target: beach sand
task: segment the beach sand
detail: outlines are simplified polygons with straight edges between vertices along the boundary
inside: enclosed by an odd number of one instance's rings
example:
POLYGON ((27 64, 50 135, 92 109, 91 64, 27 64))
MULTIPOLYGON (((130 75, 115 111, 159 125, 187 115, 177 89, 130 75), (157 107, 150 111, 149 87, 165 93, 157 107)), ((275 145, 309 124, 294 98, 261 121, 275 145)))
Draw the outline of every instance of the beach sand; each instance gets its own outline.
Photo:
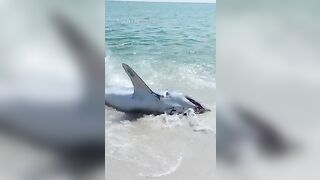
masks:
POLYGON ((202 124, 211 117, 215 117, 214 112, 209 113, 199 118, 199 122, 190 120, 193 118, 179 117, 166 117, 162 115, 156 117, 150 116, 141 118, 134 121, 123 121, 114 117, 123 117, 122 113, 116 112, 110 108, 106 108, 106 179, 118 180, 122 179, 139 180, 154 178, 164 180, 192 180, 196 179, 207 180, 215 179, 215 164, 216 160, 214 120, 210 121, 210 124, 202 124), (109 117, 113 117, 113 121, 109 117))

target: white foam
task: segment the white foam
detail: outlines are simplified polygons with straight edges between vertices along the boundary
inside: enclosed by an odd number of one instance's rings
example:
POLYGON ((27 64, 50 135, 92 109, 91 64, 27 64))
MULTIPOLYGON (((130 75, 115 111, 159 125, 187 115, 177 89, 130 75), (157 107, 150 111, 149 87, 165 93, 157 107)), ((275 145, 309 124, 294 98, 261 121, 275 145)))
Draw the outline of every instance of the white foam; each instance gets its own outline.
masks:
POLYGON ((182 153, 181 153, 179 157, 178 157, 175 165, 169 167, 167 171, 161 173, 149 174, 140 173, 137 175, 151 178, 156 178, 164 176, 169 175, 177 170, 181 164, 181 163, 183 159, 184 152, 182 153))

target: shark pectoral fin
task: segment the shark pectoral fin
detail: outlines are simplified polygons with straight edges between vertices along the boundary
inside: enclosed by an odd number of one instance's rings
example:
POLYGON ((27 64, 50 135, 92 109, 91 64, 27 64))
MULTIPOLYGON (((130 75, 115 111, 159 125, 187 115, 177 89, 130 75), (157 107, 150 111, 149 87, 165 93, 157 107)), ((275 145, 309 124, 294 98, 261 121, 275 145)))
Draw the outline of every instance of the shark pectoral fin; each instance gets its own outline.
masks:
POLYGON ((131 80, 132 84, 133 84, 134 88, 133 98, 138 97, 143 97, 148 95, 152 95, 153 96, 159 100, 161 96, 158 94, 152 91, 146 84, 137 74, 131 67, 124 63, 122 63, 122 66, 127 74, 131 80))

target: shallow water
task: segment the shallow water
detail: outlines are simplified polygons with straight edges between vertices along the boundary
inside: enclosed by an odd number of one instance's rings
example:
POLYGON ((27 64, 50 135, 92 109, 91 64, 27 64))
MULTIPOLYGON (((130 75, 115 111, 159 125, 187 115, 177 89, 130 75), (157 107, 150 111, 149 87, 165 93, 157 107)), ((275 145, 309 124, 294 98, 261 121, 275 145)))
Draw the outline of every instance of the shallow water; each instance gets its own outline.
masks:
POLYGON ((106 149, 107 177, 119 177, 123 172, 138 177, 165 177, 176 172, 180 167, 191 168, 190 164, 182 165, 191 162, 195 159, 199 160, 199 166, 193 169, 200 172, 212 168, 212 172, 207 175, 207 179, 213 179, 214 168, 205 164, 215 164, 211 162, 205 162, 201 159, 215 159, 215 152, 213 147, 215 143, 215 21, 215 4, 163 3, 121 2, 106 2, 106 86, 132 86, 120 63, 127 63, 138 73, 151 89, 158 90, 177 90, 197 100, 212 111, 206 114, 185 116, 169 116, 165 115, 155 116, 133 117, 128 116, 111 108, 106 108, 106 149), (205 153, 200 154, 195 146, 195 143, 202 146, 205 153), (212 142, 212 144, 200 144, 203 142, 212 142), (129 169, 123 170, 123 166, 128 166, 129 169), (108 167, 113 171, 108 173, 108 167))

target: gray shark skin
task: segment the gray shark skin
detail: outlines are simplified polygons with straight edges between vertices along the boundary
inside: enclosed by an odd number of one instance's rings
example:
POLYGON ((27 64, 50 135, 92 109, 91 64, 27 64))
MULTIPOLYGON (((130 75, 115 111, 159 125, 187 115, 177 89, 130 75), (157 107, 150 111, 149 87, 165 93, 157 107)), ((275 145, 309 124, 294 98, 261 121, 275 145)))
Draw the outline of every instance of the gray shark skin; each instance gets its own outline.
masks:
POLYGON ((155 92, 150 89, 146 84, 137 74, 131 67, 123 63, 122 65, 125 71, 131 80, 134 88, 116 87, 110 87, 106 88, 105 93, 105 104, 119 111, 129 113, 154 114, 152 115, 167 114, 171 115, 176 114, 182 114, 187 115, 188 110, 192 109, 196 114, 201 114, 210 111, 195 100, 179 92, 173 91, 163 91, 155 92))

